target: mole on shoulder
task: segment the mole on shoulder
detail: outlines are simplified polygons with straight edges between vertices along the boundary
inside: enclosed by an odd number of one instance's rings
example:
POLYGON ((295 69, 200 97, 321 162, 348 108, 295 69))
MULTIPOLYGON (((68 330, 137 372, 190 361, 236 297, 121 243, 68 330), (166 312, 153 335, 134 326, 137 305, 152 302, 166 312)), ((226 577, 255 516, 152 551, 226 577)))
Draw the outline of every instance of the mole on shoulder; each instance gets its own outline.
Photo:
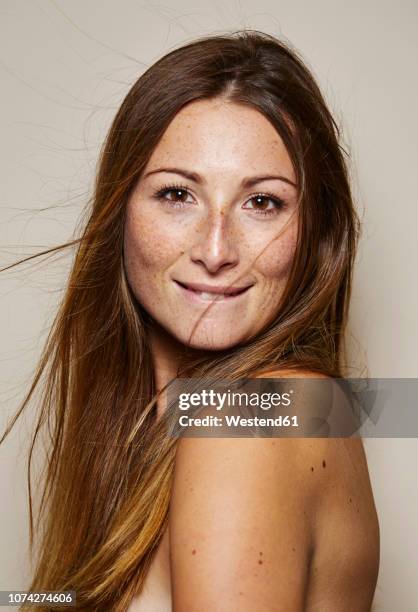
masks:
POLYGON ((353 498, 349 497, 349 503, 352 503, 352 499, 353 498))
POLYGON ((196 549, 193 549, 192 552, 193 555, 197 554, 196 553, 196 549))
POLYGON ((311 471, 313 472, 314 471, 314 467, 312 465, 311 467, 311 471))
POLYGON ((325 468, 326 467, 326 463, 324 459, 322 462, 322 467, 325 468))

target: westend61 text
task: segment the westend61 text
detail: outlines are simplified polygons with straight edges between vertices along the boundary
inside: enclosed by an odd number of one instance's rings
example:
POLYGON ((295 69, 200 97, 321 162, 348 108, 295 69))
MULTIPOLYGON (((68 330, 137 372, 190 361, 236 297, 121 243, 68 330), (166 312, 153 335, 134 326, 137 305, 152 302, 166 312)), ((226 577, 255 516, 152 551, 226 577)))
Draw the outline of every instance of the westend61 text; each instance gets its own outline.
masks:
POLYGON ((208 415, 202 418, 190 417, 186 415, 179 416, 179 425, 183 427, 188 427, 192 426, 199 427, 223 427, 225 424, 229 427, 299 427, 297 415, 291 416, 287 415, 283 416, 281 415, 275 418, 254 417, 250 418, 246 418, 234 415, 226 415, 224 417, 208 415))

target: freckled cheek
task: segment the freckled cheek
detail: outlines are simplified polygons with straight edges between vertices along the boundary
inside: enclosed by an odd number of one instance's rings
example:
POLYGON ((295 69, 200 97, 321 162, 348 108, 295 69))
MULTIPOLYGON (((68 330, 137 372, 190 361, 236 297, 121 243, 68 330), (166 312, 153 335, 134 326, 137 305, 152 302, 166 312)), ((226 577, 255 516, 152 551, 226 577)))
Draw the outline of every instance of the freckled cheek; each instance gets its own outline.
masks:
POLYGON ((263 253, 258 259, 256 264, 256 268, 263 277, 273 282, 282 280, 289 272, 294 258, 296 246, 296 238, 295 233, 291 232, 286 235, 274 241, 265 249, 263 253))
POLYGON ((131 267, 135 267, 139 270, 157 273, 166 269, 172 265, 181 255, 184 250, 184 246, 181 233, 173 232, 173 228, 156 219, 137 219, 132 220, 128 219, 125 230, 125 253, 131 267))

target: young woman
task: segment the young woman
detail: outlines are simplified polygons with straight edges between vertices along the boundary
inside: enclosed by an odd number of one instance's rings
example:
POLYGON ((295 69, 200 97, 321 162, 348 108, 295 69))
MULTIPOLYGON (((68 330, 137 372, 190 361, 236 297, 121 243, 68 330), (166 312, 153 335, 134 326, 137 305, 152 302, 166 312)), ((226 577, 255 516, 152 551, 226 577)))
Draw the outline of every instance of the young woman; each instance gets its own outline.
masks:
POLYGON ((379 528, 361 439, 175 438, 168 436, 163 392, 176 377, 244 378, 269 377, 344 377, 343 343, 359 229, 338 129, 311 74, 295 52, 273 37, 253 30, 199 39, 165 55, 138 79, 121 105, 103 148, 89 219, 81 237, 67 289, 32 387, 16 419, 46 372, 37 433, 47 427, 50 433, 45 486, 36 529, 30 528, 38 537, 37 562, 30 590, 76 590, 79 610, 126 612, 269 611, 365 612, 371 609, 379 562, 379 528))

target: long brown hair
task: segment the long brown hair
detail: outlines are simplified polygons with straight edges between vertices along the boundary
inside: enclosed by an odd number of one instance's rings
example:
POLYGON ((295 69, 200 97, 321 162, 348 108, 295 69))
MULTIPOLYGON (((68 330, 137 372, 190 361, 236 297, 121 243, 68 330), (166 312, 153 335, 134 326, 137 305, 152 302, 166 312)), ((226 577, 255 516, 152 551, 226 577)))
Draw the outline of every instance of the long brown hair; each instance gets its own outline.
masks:
POLYGON ((201 38, 172 51, 151 66, 133 85, 117 113, 102 150, 88 221, 80 238, 31 257, 78 245, 66 292, 55 319, 29 392, 3 437, 7 435, 42 379, 41 409, 29 453, 30 546, 33 555, 36 533, 36 566, 30 590, 76 590, 77 609, 125 611, 134 595, 140 591, 167 522, 176 440, 165 435, 164 420, 155 421, 156 390, 148 337, 150 318, 135 299, 126 278, 123 257, 123 233, 127 201, 155 147, 174 116, 188 102, 220 96, 256 108, 272 123, 285 143, 296 172, 300 199, 297 249, 288 283, 274 320, 253 339, 225 351, 216 351, 184 364, 181 374, 239 379, 274 368, 309 370, 335 377, 344 376, 343 346, 359 224, 352 200, 345 157, 338 128, 311 73, 295 51, 272 36, 251 30, 201 38), (46 469, 37 521, 34 530, 30 475, 30 462, 37 437, 43 431, 47 437, 46 469))

